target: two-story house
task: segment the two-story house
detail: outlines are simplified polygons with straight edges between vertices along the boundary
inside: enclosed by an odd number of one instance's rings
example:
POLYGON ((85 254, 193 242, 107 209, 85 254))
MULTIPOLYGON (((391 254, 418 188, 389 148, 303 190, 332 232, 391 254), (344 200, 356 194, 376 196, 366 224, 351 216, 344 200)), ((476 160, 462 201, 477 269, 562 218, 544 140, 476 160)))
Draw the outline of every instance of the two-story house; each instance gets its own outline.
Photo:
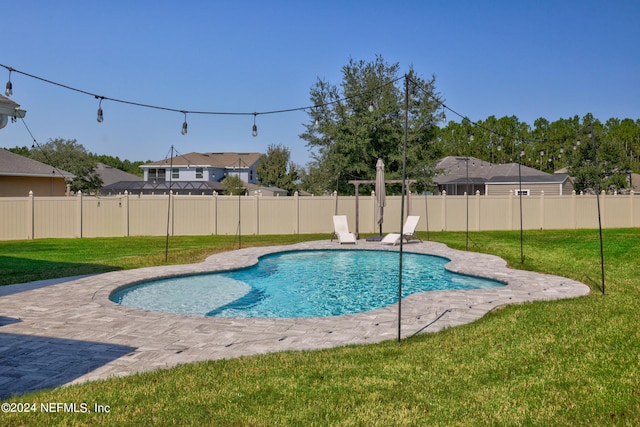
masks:
POLYGON ((257 183, 256 167, 262 155, 261 153, 239 153, 231 152, 201 153, 194 152, 142 165, 144 176, 143 181, 121 181, 101 188, 101 194, 118 194, 127 191, 131 194, 163 194, 170 190, 175 193, 184 194, 188 193, 197 194, 210 194, 214 192, 221 193, 223 189, 221 182, 225 177, 235 175, 248 184, 253 184, 257 183))

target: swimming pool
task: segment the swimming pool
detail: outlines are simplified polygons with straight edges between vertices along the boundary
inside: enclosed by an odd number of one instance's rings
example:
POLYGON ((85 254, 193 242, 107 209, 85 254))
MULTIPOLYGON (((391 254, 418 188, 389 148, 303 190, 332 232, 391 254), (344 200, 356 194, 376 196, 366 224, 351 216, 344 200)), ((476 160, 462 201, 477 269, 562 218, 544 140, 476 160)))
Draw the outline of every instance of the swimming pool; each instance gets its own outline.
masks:
MULTIPOLYGON (((231 317, 288 318, 332 316, 365 312, 397 303, 398 273, 398 252, 371 250, 300 250, 263 255, 255 266, 230 271, 178 277, 149 281, 119 289, 110 295, 111 301, 130 307, 188 315, 231 317)), ((500 287, 506 285, 498 281, 449 272, 443 268, 449 260, 436 256, 414 253, 403 253, 403 298, 414 293, 438 290, 459 290, 500 287)))

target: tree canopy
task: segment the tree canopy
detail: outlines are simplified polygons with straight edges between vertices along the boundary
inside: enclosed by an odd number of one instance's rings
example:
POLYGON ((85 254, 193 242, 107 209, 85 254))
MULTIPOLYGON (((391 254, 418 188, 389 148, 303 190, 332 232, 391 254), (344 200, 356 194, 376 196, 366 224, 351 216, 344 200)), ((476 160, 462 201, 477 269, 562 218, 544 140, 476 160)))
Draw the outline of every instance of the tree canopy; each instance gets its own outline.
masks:
POLYGON ((72 173, 76 176, 71 182, 71 190, 75 192, 81 191, 85 193, 95 193, 102 187, 102 180, 95 169, 97 163, 81 144, 78 144, 76 140, 65 140, 58 138, 56 139, 51 139, 45 144, 32 148, 30 157, 35 160, 72 173))
POLYGON ((385 163, 385 171, 388 178, 399 178, 402 169, 404 108, 404 83, 409 80, 412 86, 410 105, 408 111, 409 132, 408 137, 408 170, 423 169, 426 163, 432 163, 436 152, 430 148, 441 103, 439 96, 435 91, 435 77, 425 81, 411 69, 404 77, 399 75, 399 63, 390 64, 385 62, 381 55, 371 62, 351 59, 342 70, 342 81, 340 86, 319 79, 310 91, 310 99, 316 107, 309 112, 309 123, 304 124, 306 130, 301 136, 311 151, 312 161, 302 181, 308 189, 312 184, 315 188, 311 191, 330 192, 336 189, 339 193, 353 194, 354 188, 347 183, 352 179, 374 179, 377 159, 382 158, 385 163))
POLYGON ((260 183, 266 186, 274 186, 288 191, 290 196, 295 190, 297 186, 298 174, 298 168, 294 163, 290 161, 290 150, 284 146, 272 144, 268 146, 267 153, 262 156, 256 168, 256 172, 260 183))

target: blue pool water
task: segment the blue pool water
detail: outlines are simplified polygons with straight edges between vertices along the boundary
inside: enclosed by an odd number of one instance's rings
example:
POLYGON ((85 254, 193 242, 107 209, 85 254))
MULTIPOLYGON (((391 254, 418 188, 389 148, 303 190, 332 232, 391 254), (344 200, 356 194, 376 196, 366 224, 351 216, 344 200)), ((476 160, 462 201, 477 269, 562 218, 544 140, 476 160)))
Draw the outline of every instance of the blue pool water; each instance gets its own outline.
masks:
MULTIPOLYGON (((131 307, 179 314, 232 317, 291 318, 341 315, 364 312, 387 306, 397 302, 399 261, 397 252, 365 250, 312 250, 284 252, 263 256, 255 266, 231 271, 156 280, 142 283, 116 291, 110 297, 112 301, 131 307)), ((500 287, 505 284, 497 281, 448 272, 443 267, 449 260, 440 257, 404 252, 403 257, 403 298, 414 293, 438 290, 459 290, 500 287)))

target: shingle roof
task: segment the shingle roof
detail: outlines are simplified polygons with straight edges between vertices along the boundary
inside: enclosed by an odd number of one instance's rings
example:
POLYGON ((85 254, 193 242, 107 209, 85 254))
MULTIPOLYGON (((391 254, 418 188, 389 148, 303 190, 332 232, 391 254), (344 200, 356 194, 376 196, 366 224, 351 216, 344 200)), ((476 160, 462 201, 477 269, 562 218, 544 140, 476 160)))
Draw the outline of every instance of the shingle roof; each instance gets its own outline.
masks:
POLYGON ((518 163, 494 164, 472 157, 461 157, 449 156, 444 158, 437 164, 436 168, 443 172, 433 178, 437 184, 461 183, 466 182, 467 176, 467 158, 468 160, 468 172, 469 182, 512 182, 521 175, 524 182, 563 182, 567 175, 565 174, 550 174, 527 166, 521 165, 519 172, 518 163))
POLYGON ((173 165, 174 167, 187 166, 208 166, 224 168, 237 167, 239 163, 243 167, 253 166, 263 154, 255 152, 241 153, 233 152, 201 153, 193 152, 187 154, 168 159, 145 164, 140 167, 144 168, 173 165))
POLYGON ((95 169, 97 173, 101 178, 104 186, 112 184, 121 181, 141 181, 144 179, 137 176, 118 169, 108 165, 102 163, 98 163, 95 169))
POLYGON ((4 149, 0 149, 0 175, 9 176, 49 177, 53 175, 71 179, 75 177, 75 175, 65 171, 37 161, 14 153, 4 149))

